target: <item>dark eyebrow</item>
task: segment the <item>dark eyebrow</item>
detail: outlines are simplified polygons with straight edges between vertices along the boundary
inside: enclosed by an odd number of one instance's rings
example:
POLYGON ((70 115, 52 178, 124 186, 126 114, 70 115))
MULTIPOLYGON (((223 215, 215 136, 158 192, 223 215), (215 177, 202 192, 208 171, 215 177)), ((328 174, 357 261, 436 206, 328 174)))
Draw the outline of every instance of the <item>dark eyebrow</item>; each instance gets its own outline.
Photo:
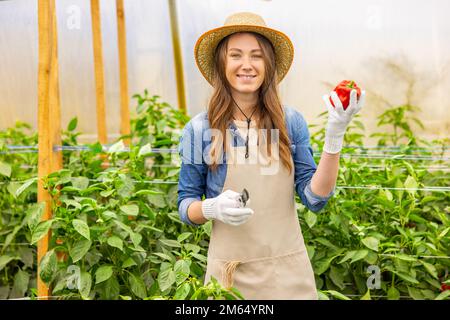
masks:
MULTIPOLYGON (((237 48, 233 48, 229 49, 230 51, 233 50, 237 51, 242 52, 242 50, 237 48)), ((255 49, 251 50, 251 52, 259 51, 263 51, 260 49, 255 49)))

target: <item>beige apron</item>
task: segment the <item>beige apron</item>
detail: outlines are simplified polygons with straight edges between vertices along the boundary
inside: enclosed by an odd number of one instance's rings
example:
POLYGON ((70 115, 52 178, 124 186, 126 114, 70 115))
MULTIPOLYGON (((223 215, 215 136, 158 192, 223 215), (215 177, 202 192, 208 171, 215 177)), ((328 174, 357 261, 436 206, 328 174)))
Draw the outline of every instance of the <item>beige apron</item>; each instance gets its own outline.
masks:
MULTIPOLYGON (((318 299, 313 271, 304 243, 296 210, 294 194, 294 169, 290 174, 281 162, 271 164, 278 167, 278 174, 263 174, 263 170, 269 169, 265 146, 259 149, 257 145, 257 137, 256 130, 250 129, 249 157, 244 164, 245 156, 245 147, 230 147, 233 155, 227 161, 227 175, 222 192, 229 189, 240 193, 245 188, 249 191, 250 199, 249 207, 254 210, 254 215, 245 223, 239 226, 232 226, 213 219, 205 279, 205 284, 209 281, 211 276, 215 277, 223 286, 228 287, 232 286, 238 289, 245 299, 318 299), (240 158, 239 164, 235 163, 240 158)), ((246 121, 234 121, 242 136, 246 136, 247 127, 246 121)))

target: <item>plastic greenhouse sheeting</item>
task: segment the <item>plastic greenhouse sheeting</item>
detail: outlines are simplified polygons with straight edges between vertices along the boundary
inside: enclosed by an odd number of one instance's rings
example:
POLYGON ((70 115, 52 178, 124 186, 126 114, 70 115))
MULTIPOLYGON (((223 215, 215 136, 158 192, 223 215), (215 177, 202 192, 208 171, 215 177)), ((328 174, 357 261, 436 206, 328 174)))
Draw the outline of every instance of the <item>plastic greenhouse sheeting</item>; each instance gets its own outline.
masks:
MULTIPOLYGON (((221 25, 229 14, 240 11, 251 11, 263 16, 267 24, 282 31, 292 38, 295 48, 295 57, 291 70, 280 86, 282 101, 302 112, 309 122, 313 122, 319 113, 325 110, 321 97, 343 78, 352 78, 368 90, 381 95, 393 104, 404 103, 408 83, 416 80, 412 102, 423 109, 421 117, 427 128, 425 134, 431 136, 445 136, 449 130, 448 101, 445 94, 450 89, 450 23, 447 18, 450 2, 441 0, 423 1, 416 0, 380 1, 374 2, 351 0, 336 1, 330 0, 309 1, 281 0, 266 1, 260 0, 185 0, 177 1, 188 109, 190 116, 205 110, 211 90, 194 63, 193 50, 197 38, 205 31, 221 25), (393 70, 395 63, 402 67, 401 72, 393 70)), ((37 126, 37 1, 29 0, 0 1, 0 113, 0 128, 10 127, 17 120, 25 121, 37 126)), ((173 106, 177 106, 177 96, 168 4, 167 0, 125 0, 129 90, 130 96, 147 88, 151 94, 157 94, 173 106)), ((73 116, 79 117, 79 130, 95 138, 96 127, 95 112, 95 89, 89 0, 57 0, 57 7, 62 123, 64 127, 73 116)), ((107 120, 108 132, 112 138, 119 130, 119 86, 115 0, 101 0, 103 52, 105 68, 107 120)), ((377 125, 373 118, 386 105, 373 98, 362 113, 368 132, 377 125)))

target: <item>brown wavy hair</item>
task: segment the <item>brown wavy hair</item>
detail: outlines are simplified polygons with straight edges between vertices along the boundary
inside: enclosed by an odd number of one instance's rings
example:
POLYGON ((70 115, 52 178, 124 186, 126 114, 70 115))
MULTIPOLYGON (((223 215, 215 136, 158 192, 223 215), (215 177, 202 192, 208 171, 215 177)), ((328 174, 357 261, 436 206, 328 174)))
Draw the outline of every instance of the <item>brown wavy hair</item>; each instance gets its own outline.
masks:
MULTIPOLYGON (((275 63, 275 55, 273 46, 264 36, 252 32, 248 32, 255 36, 260 46, 265 66, 265 70, 264 81, 259 89, 257 110, 255 112, 256 118, 259 119, 256 129, 267 129, 267 141, 272 141, 271 129, 279 129, 279 156, 283 164, 290 173, 292 169, 290 143, 287 129, 285 123, 285 116, 279 96, 277 82, 277 75, 275 63)), ((221 136, 216 140, 216 136, 212 136, 211 148, 209 152, 210 162, 209 166, 213 171, 217 169, 219 160, 222 154, 222 150, 228 150, 226 130, 232 121, 233 109, 233 101, 231 95, 230 85, 226 77, 226 59, 229 40, 230 36, 226 36, 218 45, 215 52, 214 62, 213 83, 213 92, 209 102, 208 111, 209 124, 211 129, 215 129, 221 132, 221 136)), ((272 161, 271 143, 267 143, 267 153, 272 161)), ((258 134, 261 142, 261 132, 258 130, 258 134)))

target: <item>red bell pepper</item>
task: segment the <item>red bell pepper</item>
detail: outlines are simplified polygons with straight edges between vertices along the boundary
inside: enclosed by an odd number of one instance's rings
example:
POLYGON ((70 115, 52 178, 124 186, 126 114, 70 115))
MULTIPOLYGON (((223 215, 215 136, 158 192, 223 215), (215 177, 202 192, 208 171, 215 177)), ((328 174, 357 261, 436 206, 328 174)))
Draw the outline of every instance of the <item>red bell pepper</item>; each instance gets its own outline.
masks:
MULTIPOLYGON (((350 94, 351 90, 355 89, 357 92, 357 98, 358 100, 361 94, 361 90, 354 81, 350 80, 343 80, 342 82, 338 84, 334 90, 342 103, 344 111, 345 110, 346 110, 349 104, 350 98, 350 94)), ((335 106, 330 96, 330 101, 334 108, 335 106)))

